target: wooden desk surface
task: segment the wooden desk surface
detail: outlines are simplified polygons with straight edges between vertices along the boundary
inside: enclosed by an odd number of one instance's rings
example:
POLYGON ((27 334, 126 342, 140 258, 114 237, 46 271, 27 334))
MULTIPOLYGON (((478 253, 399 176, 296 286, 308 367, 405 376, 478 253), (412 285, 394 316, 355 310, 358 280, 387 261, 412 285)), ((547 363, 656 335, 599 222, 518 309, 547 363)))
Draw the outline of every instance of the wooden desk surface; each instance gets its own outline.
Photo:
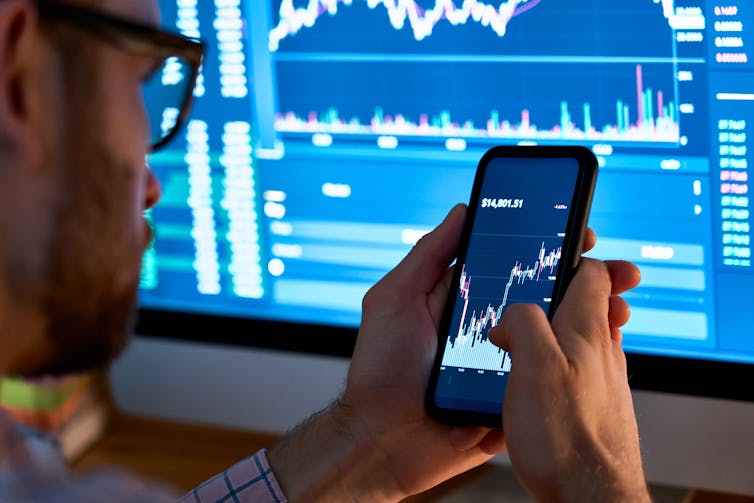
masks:
MULTIPOLYGON (((105 466, 116 466, 148 478, 171 484, 180 492, 189 490, 235 463, 262 448, 271 446, 278 436, 240 430, 137 417, 114 411, 107 433, 100 441, 72 466, 75 471, 105 466)), ((518 483, 508 467, 489 463, 443 484, 430 491, 407 499, 406 503, 444 503, 508 501, 522 502, 531 500, 518 483)), ((651 486, 654 503, 754 503, 754 497, 732 496, 702 491, 651 486)))
MULTIPOLYGON (((180 423, 171 421, 133 416, 114 411, 107 434, 71 467, 77 472, 107 466, 115 466, 154 480, 172 485, 180 492, 189 491, 207 479, 223 471, 236 462, 265 447, 269 447, 277 440, 278 436, 220 427, 180 423)), ((436 502, 438 497, 462 486, 466 479, 460 477, 432 491, 407 499, 407 503, 436 502)))
POLYGON ((72 466, 76 471, 105 466, 116 466, 144 476, 171 484, 181 491, 188 491, 214 475, 223 471, 236 462, 275 442, 276 436, 244 431, 131 416, 114 411, 106 435, 91 449, 72 466))

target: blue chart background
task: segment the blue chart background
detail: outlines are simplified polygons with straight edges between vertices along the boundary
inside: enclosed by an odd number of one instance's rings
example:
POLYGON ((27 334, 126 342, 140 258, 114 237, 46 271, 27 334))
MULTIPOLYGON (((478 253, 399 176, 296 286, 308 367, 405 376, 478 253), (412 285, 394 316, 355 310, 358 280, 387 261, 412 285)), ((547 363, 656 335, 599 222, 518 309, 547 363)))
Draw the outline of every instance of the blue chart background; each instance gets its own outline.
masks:
MULTIPOLYGON (((381 5, 372 10, 368 8, 366 2, 354 1, 351 8, 339 3, 337 15, 324 15, 319 18, 311 29, 303 29, 280 43, 280 51, 365 53, 374 52, 402 53, 411 52, 446 55, 475 53, 525 55, 533 54, 635 56, 636 44, 655 55, 671 56, 672 46, 668 25, 662 14, 662 8, 651 1, 613 0, 607 8, 600 0, 546 0, 546 2, 527 2, 532 8, 514 17, 507 26, 505 37, 498 36, 492 29, 470 19, 464 23, 455 26, 444 20, 437 23, 429 37, 417 42, 408 20, 400 30, 391 25, 385 8, 381 5), (642 31, 641 41, 637 40, 637 29, 642 31)), ((280 1, 273 1, 273 25, 280 21, 280 1)), ((430 10, 437 4, 434 0, 416 1, 418 7, 430 10)), ((292 2, 298 7, 306 7, 309 0, 292 2)), ((505 2, 486 2, 496 7, 505 2)), ((460 8, 461 2, 453 2, 460 8)))
MULTIPOLYGON (((728 2, 738 8, 734 18, 722 18, 703 0, 678 0, 673 3, 698 18, 669 20, 654 0, 554 0, 525 2, 529 9, 509 21, 504 37, 474 21, 455 26, 441 19, 427 38, 418 42, 408 22, 400 30, 392 27, 382 4, 371 10, 360 0, 319 16, 312 25, 282 39, 278 49, 269 51, 269 34, 281 19, 279 1, 238 2, 237 9, 218 10, 208 1, 178 10, 176 0, 160 0, 165 25, 179 30, 194 27, 211 45, 202 70, 204 93, 197 98, 188 129, 150 161, 164 185, 164 199, 152 213, 158 238, 147 256, 140 298, 143 307, 345 327, 358 326, 363 293, 404 257, 418 238, 438 224, 454 204, 467 201, 476 165, 485 150, 498 143, 582 144, 593 149, 602 164, 589 223, 600 237, 593 256, 634 260, 643 271, 643 284, 626 295, 634 315, 625 330, 625 348, 634 352, 754 363, 754 312, 744 302, 754 286, 751 264, 730 265, 731 240, 736 239, 736 254, 749 253, 748 194, 738 201, 737 235, 724 230, 723 211, 731 208, 721 178, 730 177, 728 147, 749 147, 751 133, 739 144, 721 137, 720 121, 752 121, 754 101, 723 98, 734 93, 750 93, 754 82, 751 64, 724 64, 714 43, 716 20, 742 21, 744 53, 754 15, 744 0, 728 2), (660 91, 666 115, 678 128, 675 136, 652 135, 579 138, 558 131, 585 128, 585 108, 595 129, 616 124, 620 107, 626 107, 630 124, 637 124, 638 88, 649 94, 652 118, 657 120, 660 91), (415 121, 422 117, 474 125, 468 130, 450 127, 423 134, 409 128, 388 133, 368 127, 378 114, 415 121), (552 134, 546 138, 524 130, 515 138, 492 138, 483 134, 490 116, 517 126, 527 109, 531 125, 552 134), (187 151, 198 127, 206 137, 199 147, 208 159, 205 168, 191 167, 187 151), (240 75, 245 78, 244 93, 229 96, 223 86, 240 75), (227 144, 240 125, 249 129, 245 148, 227 144), (331 126, 334 117, 366 126, 359 133, 331 126), (287 112, 310 123, 293 127, 281 120, 287 112), (232 23, 217 23, 221 16, 237 16, 232 23), (232 28, 219 36, 220 26, 232 28), (209 281, 212 291, 199 287, 209 281)), ((748 150, 737 150, 737 192, 748 192, 748 150)), ((436 2, 427 0, 417 3, 426 10, 436 2)))
MULTIPOLYGON (((465 261, 465 271, 471 279, 467 323, 472 312, 478 313, 489 304, 497 307, 502 302, 502 294, 512 269, 518 261, 524 268, 536 266, 540 249, 543 243, 547 252, 559 249, 564 239, 557 234, 565 232, 568 210, 554 208, 558 205, 570 206, 578 167, 577 160, 561 159, 549 162, 537 159, 500 159, 489 163, 480 197, 524 199, 523 208, 498 208, 477 206, 475 220, 465 261)), ((540 281, 525 280, 522 284, 514 283, 508 297, 508 305, 513 302, 534 302, 540 304, 547 312, 550 304, 544 300, 551 297, 554 282, 547 279, 548 273, 543 272, 540 281)), ((458 325, 454 322, 451 326, 450 343, 454 340, 458 325)), ((458 298, 456 311, 463 306, 463 300, 458 298)))
MULTIPOLYGON (((446 354, 456 344, 459 325, 468 326, 472 313, 478 314, 491 305, 496 309, 501 303, 511 270, 517 262, 530 267, 537 265, 539 251, 544 241, 546 251, 557 250, 562 244, 569 212, 556 206, 570 207, 579 163, 572 159, 545 160, 535 159, 499 159, 489 163, 481 191, 481 198, 522 198, 525 202, 520 209, 483 207, 476 205, 476 215, 464 264, 470 282, 468 306, 464 320, 461 319, 465 300, 457 295, 446 347, 446 354)), ((479 369, 478 354, 472 350, 462 365, 451 366, 444 361, 439 374, 435 398, 439 406, 451 408, 459 407, 499 413, 503 395, 501 391, 507 377, 507 373, 479 369)), ((536 302, 547 312, 554 282, 548 278, 549 270, 545 269, 538 281, 525 280, 521 285, 515 280, 509 291, 506 306, 514 302, 536 302)), ((491 344, 487 339, 490 323, 473 347, 478 351, 491 344)), ((467 340, 466 345, 471 347, 471 340, 467 340)))
MULTIPOLYGON (((444 20, 437 23, 429 36, 418 42, 408 20, 400 30, 391 25, 385 7, 367 8, 365 2, 355 2, 352 7, 340 6, 336 15, 321 15, 311 28, 304 28, 282 40, 277 54, 280 109, 303 115, 335 106, 343 117, 369 121, 377 104, 390 114, 400 113, 415 119, 420 113, 435 114, 447 109, 455 120, 483 123, 493 109, 512 122, 517 122, 523 108, 532 111, 532 122, 546 129, 559 123, 561 101, 567 100, 577 123, 582 124, 582 105, 588 101, 592 106, 593 122, 598 126, 615 122, 616 101, 623 100, 635 106, 635 65, 643 64, 644 87, 664 91, 667 100, 674 97, 674 66, 671 60, 678 49, 673 42, 673 35, 659 5, 622 0, 610 3, 609 7, 594 1, 564 2, 558 0, 539 3, 509 21, 504 37, 472 20, 455 26, 444 20)), ((434 1, 418 3, 429 9, 434 1)))

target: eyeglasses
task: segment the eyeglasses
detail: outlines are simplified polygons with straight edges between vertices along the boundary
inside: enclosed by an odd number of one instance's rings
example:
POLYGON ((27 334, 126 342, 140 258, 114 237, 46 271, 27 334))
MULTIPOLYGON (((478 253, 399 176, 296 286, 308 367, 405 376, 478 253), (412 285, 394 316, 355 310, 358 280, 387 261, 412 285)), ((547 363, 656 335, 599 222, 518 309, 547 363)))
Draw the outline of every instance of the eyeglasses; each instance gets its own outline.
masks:
POLYGON ((156 62, 154 69, 142 83, 142 92, 151 130, 151 150, 155 151, 162 147, 177 133, 189 114, 195 85, 205 48, 205 42, 113 16, 82 6, 48 0, 36 0, 41 19, 65 21, 83 29, 126 51, 154 58, 156 62))

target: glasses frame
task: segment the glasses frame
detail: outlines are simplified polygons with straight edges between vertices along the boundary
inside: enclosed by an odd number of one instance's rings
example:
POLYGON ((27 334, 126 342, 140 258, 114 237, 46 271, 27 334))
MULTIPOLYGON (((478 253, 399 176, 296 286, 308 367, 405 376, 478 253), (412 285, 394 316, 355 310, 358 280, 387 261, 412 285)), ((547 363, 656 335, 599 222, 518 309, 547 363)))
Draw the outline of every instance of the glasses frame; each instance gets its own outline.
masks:
POLYGON ((180 112, 171 130, 164 136, 149 146, 152 153, 166 145, 177 133, 185 122, 190 112, 194 89, 206 47, 206 42, 105 13, 98 10, 65 2, 59 2, 51 0, 37 0, 36 3, 40 18, 47 20, 60 20, 74 25, 103 39, 125 51, 157 58, 181 57, 192 64, 185 93, 180 102, 180 112))

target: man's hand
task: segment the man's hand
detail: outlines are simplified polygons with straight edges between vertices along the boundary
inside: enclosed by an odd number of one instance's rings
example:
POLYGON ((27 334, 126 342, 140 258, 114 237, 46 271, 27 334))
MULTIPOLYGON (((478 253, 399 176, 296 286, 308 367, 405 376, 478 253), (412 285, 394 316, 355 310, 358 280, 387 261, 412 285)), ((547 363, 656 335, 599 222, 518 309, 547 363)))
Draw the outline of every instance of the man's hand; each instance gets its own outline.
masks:
POLYGON ((425 414, 424 397, 437 346, 437 329, 449 288, 451 273, 449 266, 455 257, 466 213, 464 205, 457 205, 440 226, 422 238, 401 263, 370 289, 363 301, 363 317, 344 393, 333 406, 294 431, 270 451, 269 458, 276 475, 288 497, 293 501, 396 501, 425 490, 486 461, 504 449, 503 433, 482 428, 456 428, 436 423, 425 414))
POLYGON ((602 262, 584 257, 550 325, 540 306, 525 304, 511 305, 499 325, 489 333, 492 342, 511 352, 512 364, 503 406, 503 420, 512 466, 519 479, 539 501, 649 501, 644 479, 637 428, 627 376, 625 355, 622 350, 620 327, 628 321, 629 307, 619 294, 638 285, 639 270, 629 262, 616 261, 602 262))
POLYGON ((466 213, 464 204, 453 209, 446 219, 436 230, 422 238, 406 258, 368 293, 364 299, 362 323, 343 401, 351 410, 363 430, 372 440, 372 447, 382 453, 398 495, 402 497, 423 491, 484 462, 505 449, 502 432, 481 428, 455 428, 440 424, 429 418, 425 412, 424 398, 430 372, 437 350, 438 328, 448 293, 452 272, 447 268, 455 257, 466 213))

